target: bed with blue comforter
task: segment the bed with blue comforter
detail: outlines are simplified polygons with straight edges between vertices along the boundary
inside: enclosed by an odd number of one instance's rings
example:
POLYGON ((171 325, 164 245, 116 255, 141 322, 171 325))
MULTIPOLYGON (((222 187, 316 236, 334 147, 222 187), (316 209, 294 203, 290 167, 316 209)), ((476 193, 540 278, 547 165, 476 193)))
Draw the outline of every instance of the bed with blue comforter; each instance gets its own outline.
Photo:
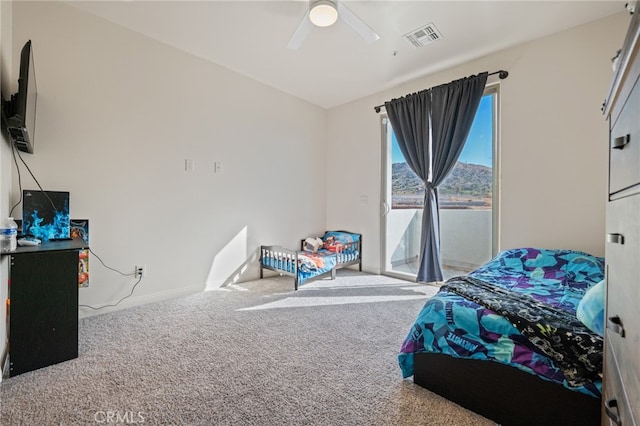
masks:
MULTIPOLYGON (((483 361, 472 364, 477 368, 496 363, 515 368, 519 371, 588 397, 597 402, 601 396, 602 384, 602 337, 577 319, 576 312, 586 292, 604 279, 604 259, 580 251, 531 248, 519 248, 501 252, 493 259, 467 275, 448 280, 436 295, 428 300, 418 315, 401 347, 398 360, 404 378, 415 375, 416 356, 429 360, 424 354, 437 354, 456 359, 483 361)), ((429 381, 429 377, 420 377, 420 381, 429 381)))

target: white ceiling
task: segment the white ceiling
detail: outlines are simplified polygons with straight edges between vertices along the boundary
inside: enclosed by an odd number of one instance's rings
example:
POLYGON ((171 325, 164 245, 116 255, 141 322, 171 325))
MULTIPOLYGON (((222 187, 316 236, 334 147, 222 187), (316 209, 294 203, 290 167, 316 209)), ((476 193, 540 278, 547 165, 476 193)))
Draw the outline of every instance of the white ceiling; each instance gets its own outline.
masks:
POLYGON ((513 1, 435 1, 427 0, 401 1, 391 0, 345 1, 346 5, 381 36, 374 44, 366 44, 341 20, 329 28, 314 27, 299 50, 290 50, 285 47, 308 8, 308 1, 160 1, 130 0, 126 1, 109 1, 67 2, 74 6, 179 49, 223 66, 324 108, 331 108, 405 82, 506 48, 614 14, 625 12, 625 0, 513 1), (440 41, 415 49, 401 36, 431 21, 444 36, 440 41))

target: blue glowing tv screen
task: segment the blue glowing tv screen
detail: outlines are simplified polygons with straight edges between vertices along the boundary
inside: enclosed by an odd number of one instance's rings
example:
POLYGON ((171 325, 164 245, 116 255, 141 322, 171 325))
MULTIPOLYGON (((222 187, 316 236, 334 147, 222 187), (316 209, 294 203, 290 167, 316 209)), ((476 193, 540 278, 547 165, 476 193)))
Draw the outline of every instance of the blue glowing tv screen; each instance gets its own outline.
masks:
POLYGON ((58 191, 23 190, 23 208, 22 231, 22 235, 31 235, 44 241, 55 239, 59 239, 70 238, 69 192, 58 191))

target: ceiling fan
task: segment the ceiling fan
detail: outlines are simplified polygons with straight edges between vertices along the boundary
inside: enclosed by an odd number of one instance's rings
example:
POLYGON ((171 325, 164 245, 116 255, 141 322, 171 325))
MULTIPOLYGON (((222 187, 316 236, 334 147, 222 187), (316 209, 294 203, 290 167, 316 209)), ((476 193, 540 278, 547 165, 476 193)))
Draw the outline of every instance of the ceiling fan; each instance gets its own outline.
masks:
POLYGON ((309 0, 309 9, 301 21, 288 43, 287 48, 297 50, 301 45, 313 27, 313 26, 326 27, 333 25, 340 18, 367 43, 371 43, 379 39, 379 35, 374 31, 356 15, 340 0, 309 0))

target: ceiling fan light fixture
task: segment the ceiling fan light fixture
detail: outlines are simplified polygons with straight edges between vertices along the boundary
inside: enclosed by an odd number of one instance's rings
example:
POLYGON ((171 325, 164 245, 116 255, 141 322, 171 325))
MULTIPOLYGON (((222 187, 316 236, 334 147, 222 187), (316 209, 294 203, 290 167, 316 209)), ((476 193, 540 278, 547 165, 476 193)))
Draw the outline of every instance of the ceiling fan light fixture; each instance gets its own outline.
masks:
POLYGON ((321 27, 327 27, 332 25, 338 20, 338 13, 335 1, 325 0, 319 0, 312 3, 310 9, 309 18, 314 25, 321 27))

